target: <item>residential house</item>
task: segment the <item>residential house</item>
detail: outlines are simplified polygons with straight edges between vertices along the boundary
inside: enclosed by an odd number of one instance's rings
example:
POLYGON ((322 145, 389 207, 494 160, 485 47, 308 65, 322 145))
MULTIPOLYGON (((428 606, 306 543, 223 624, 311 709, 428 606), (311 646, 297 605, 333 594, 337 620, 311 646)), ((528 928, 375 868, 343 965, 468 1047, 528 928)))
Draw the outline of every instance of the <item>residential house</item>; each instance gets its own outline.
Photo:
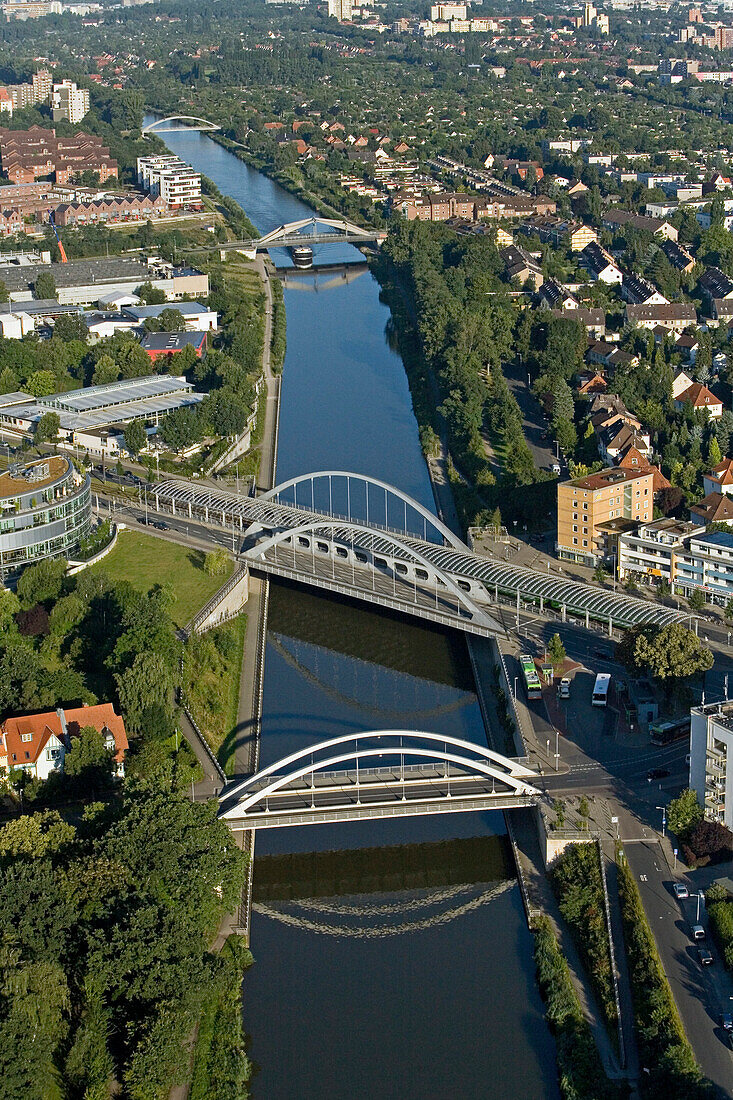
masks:
POLYGON ((596 241, 592 241, 584 247, 579 256, 579 262, 589 273, 594 281, 600 281, 608 285, 621 284, 623 279, 623 273, 621 269, 616 263, 610 253, 596 241))
POLYGON ((574 295, 553 279, 545 279, 542 284, 537 295, 539 305, 547 308, 565 311, 572 311, 579 309, 579 301, 574 295))
POLYGON ((698 521, 706 525, 721 522, 729 524, 733 521, 733 499, 727 494, 719 492, 714 492, 707 495, 700 502, 690 507, 690 518, 692 522, 698 521))
POLYGON ((722 299, 733 299, 733 281, 717 267, 710 267, 705 270, 698 280, 698 285, 705 299, 710 302, 722 299))
POLYGON ((608 465, 619 464, 626 452, 633 448, 649 466, 652 453, 650 437, 648 433, 629 424, 622 423, 611 425, 602 431, 598 437, 599 455, 608 465))
POLYGON ((710 303, 710 311, 712 320, 722 323, 729 324, 733 319, 733 298, 714 298, 710 303))
POLYGON ((704 532, 704 527, 698 522, 688 522, 668 517, 639 525, 636 530, 622 533, 618 540, 618 577, 622 580, 631 575, 643 577, 656 584, 663 580, 670 584, 674 582, 677 564, 676 557, 686 551, 686 541, 690 536, 704 532))
POLYGON ((518 231, 530 236, 535 235, 539 237, 540 241, 551 243, 555 248, 568 247, 574 252, 579 252, 590 243, 598 241, 597 233, 593 229, 578 222, 569 221, 556 217, 549 216, 531 218, 524 222, 518 227, 518 231))
MULTIPOLYGON (((578 308, 573 311, 572 315, 572 319, 581 323, 586 328, 587 334, 597 340, 601 339, 605 336, 606 326, 605 310, 598 308, 578 308)), ((558 316, 567 319, 567 314, 561 310, 553 309, 550 311, 553 316, 558 316)))
POLYGON ((683 355, 685 362, 691 365, 695 364, 700 345, 697 337, 688 333, 684 333, 676 337, 675 344, 675 349, 683 355))
POLYGON ((657 466, 649 464, 641 453, 635 447, 630 447, 623 456, 618 464, 621 468, 652 473, 653 481, 653 488, 655 499, 662 490, 672 487, 669 481, 657 466))
POLYGON ((715 493, 727 495, 733 495, 733 458, 725 457, 722 461, 711 470, 711 472, 703 475, 703 488, 706 496, 715 493))
POLYGON ((682 370, 679 370, 673 379, 672 388, 672 398, 676 399, 693 385, 693 379, 682 370))
POLYGON ((722 401, 705 386, 699 383, 694 383, 673 400, 675 409, 682 411, 687 403, 691 404, 696 411, 706 409, 711 418, 719 418, 722 414, 723 408, 722 401))
POLYGON ((14 769, 20 769, 39 779, 45 780, 53 771, 63 771, 65 754, 71 749, 74 739, 83 727, 92 726, 103 734, 106 748, 112 751, 116 774, 120 776, 124 774, 124 756, 129 746, 123 719, 115 713, 113 704, 105 703, 93 706, 73 708, 60 707, 55 711, 8 718, 0 725, 0 776, 6 776, 14 769))
POLYGON ((603 376, 595 371, 583 371, 576 377, 578 394, 585 396, 597 393, 602 393, 607 391, 608 385, 603 376))
POLYGON ((620 210, 609 210, 603 217, 603 227, 612 232, 618 232, 627 227, 635 230, 650 232, 655 236, 676 241, 678 236, 677 230, 667 219, 657 219, 620 210))
POLYGON ((667 298, 648 280, 642 276, 632 273, 624 273, 620 291, 623 299, 633 305, 658 305, 669 304, 667 298))
POLYGON ((697 325, 697 316, 695 308, 692 304, 675 302, 662 304, 627 304, 625 311, 625 321, 627 326, 631 328, 643 328, 651 330, 659 325, 671 331, 681 333, 686 328, 697 325))
POLYGON ((663 240, 659 242, 659 247, 673 268, 683 273, 689 273, 695 265, 695 259, 689 251, 674 241, 670 240, 663 240))
POLYGON ((505 266, 505 275, 508 280, 516 279, 523 286, 529 282, 537 290, 541 288, 544 280, 540 265, 526 250, 517 245, 510 245, 500 250, 500 256, 505 266))

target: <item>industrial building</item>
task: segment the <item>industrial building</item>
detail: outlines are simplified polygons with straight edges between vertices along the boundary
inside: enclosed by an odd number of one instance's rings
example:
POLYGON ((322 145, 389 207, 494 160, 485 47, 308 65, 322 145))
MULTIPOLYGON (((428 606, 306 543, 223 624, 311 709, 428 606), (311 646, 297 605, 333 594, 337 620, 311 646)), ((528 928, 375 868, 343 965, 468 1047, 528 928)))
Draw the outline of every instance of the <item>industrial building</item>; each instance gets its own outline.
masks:
POLYGON ((112 294, 133 294, 144 283, 151 283, 153 287, 164 292, 168 301, 177 301, 186 296, 190 298, 206 298, 209 293, 208 275, 193 268, 173 265, 156 257, 144 258, 113 257, 102 259, 72 261, 67 264, 31 263, 15 260, 7 262, 0 256, 0 278, 6 286, 12 304, 31 298, 35 281, 42 272, 49 274, 56 284, 58 302, 63 305, 95 306, 103 297, 112 294))

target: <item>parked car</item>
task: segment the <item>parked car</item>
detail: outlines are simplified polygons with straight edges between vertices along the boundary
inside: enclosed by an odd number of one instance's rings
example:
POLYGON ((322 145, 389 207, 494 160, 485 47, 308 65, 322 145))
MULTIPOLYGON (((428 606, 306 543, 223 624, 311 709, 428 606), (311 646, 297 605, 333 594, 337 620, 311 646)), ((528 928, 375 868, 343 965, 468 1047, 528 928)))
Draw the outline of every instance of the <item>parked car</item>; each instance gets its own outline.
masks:
POLYGON ((713 964, 713 957, 710 951, 706 948, 698 948, 698 955, 701 966, 708 966, 713 964))
POLYGON ((689 898, 689 890, 686 884, 679 882, 675 882, 673 885, 674 896, 680 900, 689 898))
POLYGON ((701 924, 697 923, 692 925, 691 932, 693 940, 704 940, 706 937, 705 929, 701 924))
POLYGON ((652 768, 647 774, 647 778, 648 782, 652 782, 654 780, 666 778, 670 775, 670 771, 668 769, 660 768, 652 768))
POLYGON ((569 677, 563 677, 560 682, 558 688, 558 699, 570 699, 570 687, 571 681, 569 677))
POLYGON ((733 1015, 730 1013, 723 1013, 720 1018, 720 1023, 723 1028, 728 1031, 733 1030, 733 1015))

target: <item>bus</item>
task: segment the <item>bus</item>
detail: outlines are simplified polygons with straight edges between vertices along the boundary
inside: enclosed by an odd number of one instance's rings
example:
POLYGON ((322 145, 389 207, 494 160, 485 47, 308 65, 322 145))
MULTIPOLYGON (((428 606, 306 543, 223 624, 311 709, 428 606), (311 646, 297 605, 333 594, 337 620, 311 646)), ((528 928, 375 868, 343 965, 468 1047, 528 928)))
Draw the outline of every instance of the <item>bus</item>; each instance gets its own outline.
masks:
POLYGON ((649 724, 650 743, 658 746, 665 746, 673 742, 689 736, 691 723, 690 716, 674 721, 662 721, 649 724))
POLYGON ((519 659, 522 670, 527 696, 529 700, 541 699, 542 695, 541 690, 541 684, 532 655, 522 654, 519 659))
POLYGON ((611 678, 610 674, 605 673, 601 673, 597 675, 593 691, 592 700, 592 706, 598 706, 605 707, 607 704, 611 678))

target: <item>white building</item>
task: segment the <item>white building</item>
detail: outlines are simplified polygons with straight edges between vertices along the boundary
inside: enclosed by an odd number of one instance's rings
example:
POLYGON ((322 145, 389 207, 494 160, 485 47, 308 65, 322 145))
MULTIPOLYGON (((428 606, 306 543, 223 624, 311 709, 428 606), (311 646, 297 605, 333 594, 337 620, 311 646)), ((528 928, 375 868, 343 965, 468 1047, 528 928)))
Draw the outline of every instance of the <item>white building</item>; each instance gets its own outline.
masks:
POLYGON ((340 22, 349 22, 352 18, 352 0, 328 0, 328 15, 334 17, 340 22))
POLYGON ((654 583, 664 580, 671 584, 675 577, 677 556, 686 552, 685 540, 691 536, 705 531, 704 525, 667 518, 640 525, 636 531, 620 534, 618 541, 618 575, 621 580, 631 575, 647 577, 654 583))
POLYGON ((675 590, 687 595, 696 589, 702 591, 708 601, 724 606, 733 594, 733 531, 719 531, 710 534, 700 533, 691 537, 688 541, 686 550, 676 555, 676 567, 674 579, 675 590))
POLYGON ((146 319, 159 317, 166 310, 178 310, 183 316, 188 331, 218 331, 218 314, 199 302, 181 302, 173 305, 163 304, 144 306, 139 305, 122 308, 123 315, 138 324, 143 324, 146 319))
POLYGON ((53 117, 54 121, 66 120, 72 123, 81 122, 89 110, 90 104, 89 90, 77 87, 76 83, 67 79, 58 84, 53 85, 52 99, 53 117))
POLYGON ((695 790, 708 820, 719 822, 731 829, 733 825, 733 760, 729 765, 729 758, 733 752, 733 701, 694 708, 691 712, 689 786, 695 790))
POLYGON ((201 204, 201 175, 175 155, 151 155, 137 159, 138 185, 154 198, 160 196, 169 208, 180 210, 187 207, 199 208, 201 204))

